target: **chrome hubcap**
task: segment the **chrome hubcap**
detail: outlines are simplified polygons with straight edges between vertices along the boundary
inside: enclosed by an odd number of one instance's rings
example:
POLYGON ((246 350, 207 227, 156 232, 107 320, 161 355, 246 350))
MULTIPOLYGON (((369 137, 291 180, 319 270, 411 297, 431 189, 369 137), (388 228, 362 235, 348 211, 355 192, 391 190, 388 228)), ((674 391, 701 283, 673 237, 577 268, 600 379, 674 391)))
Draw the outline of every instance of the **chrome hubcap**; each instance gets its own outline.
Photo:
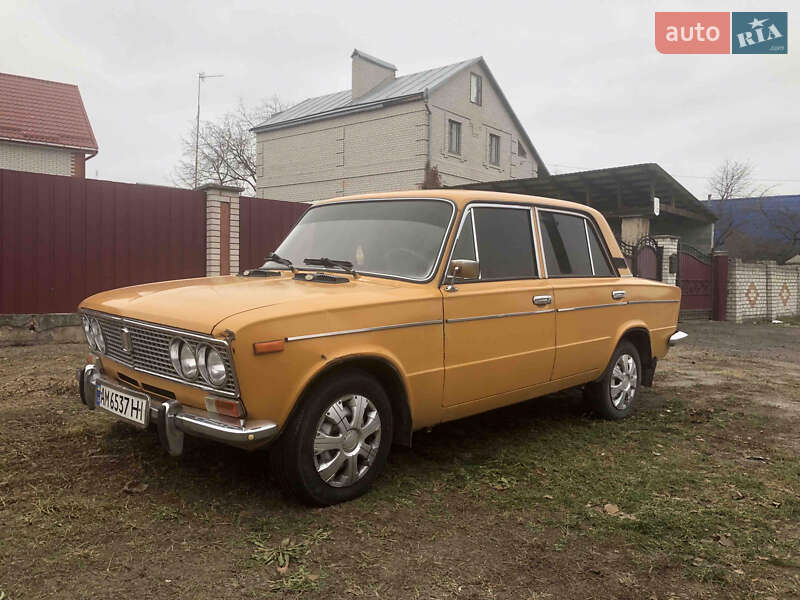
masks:
POLYGON ((344 396, 334 401, 323 414, 319 422, 314 442, 314 463, 319 476, 328 484, 334 487, 344 487, 354 484, 366 474, 376 457, 381 442, 381 424, 378 412, 371 400, 364 396, 354 394, 344 396))
POLYGON ((635 360, 628 354, 621 354, 613 367, 610 384, 610 394, 612 402, 615 408, 622 410, 626 410, 633 400, 636 393, 638 380, 638 374, 635 360))

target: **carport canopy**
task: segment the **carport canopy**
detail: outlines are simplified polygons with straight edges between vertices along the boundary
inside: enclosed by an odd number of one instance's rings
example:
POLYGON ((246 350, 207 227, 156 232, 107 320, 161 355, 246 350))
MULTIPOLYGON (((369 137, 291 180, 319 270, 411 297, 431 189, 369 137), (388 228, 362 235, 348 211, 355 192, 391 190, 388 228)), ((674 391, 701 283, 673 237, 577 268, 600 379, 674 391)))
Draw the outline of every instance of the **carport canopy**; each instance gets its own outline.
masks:
POLYGON ((578 202, 592 207, 603 213, 606 218, 653 217, 653 197, 660 198, 660 212, 705 223, 712 223, 717 220, 715 214, 660 166, 654 162, 603 169, 542 176, 533 178, 503 180, 451 186, 455 188, 496 191, 548 197, 578 202))

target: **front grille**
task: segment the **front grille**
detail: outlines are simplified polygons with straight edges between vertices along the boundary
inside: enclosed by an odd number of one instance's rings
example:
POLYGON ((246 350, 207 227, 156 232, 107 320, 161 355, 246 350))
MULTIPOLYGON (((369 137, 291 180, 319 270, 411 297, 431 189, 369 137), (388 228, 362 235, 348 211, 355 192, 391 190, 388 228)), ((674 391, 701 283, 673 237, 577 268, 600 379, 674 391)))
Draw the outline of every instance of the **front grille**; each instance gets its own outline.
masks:
POLYGON ((224 342, 199 334, 166 328, 128 319, 93 313, 101 327, 106 346, 106 356, 130 368, 147 373, 177 380, 188 385, 235 395, 238 392, 228 346, 224 342), (169 346, 172 339, 177 337, 183 338, 194 344, 204 343, 216 349, 223 358, 228 376, 224 388, 214 388, 205 384, 201 378, 192 383, 185 380, 177 373, 172 364, 169 352, 169 346), (127 352, 123 349, 122 334, 123 327, 130 331, 131 351, 127 352))

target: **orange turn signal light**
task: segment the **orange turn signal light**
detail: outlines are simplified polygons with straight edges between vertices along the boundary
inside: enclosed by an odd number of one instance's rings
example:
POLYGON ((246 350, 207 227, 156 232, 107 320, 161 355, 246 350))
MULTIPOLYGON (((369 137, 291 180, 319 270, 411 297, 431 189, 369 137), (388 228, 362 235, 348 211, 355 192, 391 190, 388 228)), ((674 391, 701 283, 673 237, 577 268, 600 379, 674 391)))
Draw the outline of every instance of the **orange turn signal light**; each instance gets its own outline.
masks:
POLYGON ((256 342, 253 346, 255 355, 262 354, 271 353, 283 351, 285 346, 285 340, 278 340, 263 342, 256 342))
POLYGON ((244 416, 244 408, 239 400, 235 400, 222 398, 214 396, 206 396, 205 401, 207 411, 212 412, 231 417, 239 418, 244 416))

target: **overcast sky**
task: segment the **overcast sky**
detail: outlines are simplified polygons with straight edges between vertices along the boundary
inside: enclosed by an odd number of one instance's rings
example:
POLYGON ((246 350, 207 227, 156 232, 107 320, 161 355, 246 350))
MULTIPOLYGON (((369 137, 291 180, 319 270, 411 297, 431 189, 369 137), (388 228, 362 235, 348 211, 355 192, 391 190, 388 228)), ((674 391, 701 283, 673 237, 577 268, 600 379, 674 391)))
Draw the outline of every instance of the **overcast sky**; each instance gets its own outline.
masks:
MULTIPOLYGON (((119 181, 170 184, 181 141, 195 117, 197 72, 223 73, 225 78, 208 80, 203 87, 202 118, 212 118, 234 108, 242 98, 249 105, 276 93, 287 102, 350 88, 350 54, 354 47, 398 65, 398 76, 483 55, 551 172, 556 173, 656 161, 699 197, 706 197, 708 176, 724 158, 752 161, 759 184, 774 185, 774 193, 800 193, 800 51, 797 40, 789 44, 789 55, 660 55, 654 47, 654 11, 786 10, 786 6, 738 1, 695 3, 672 1, 598 2, 532 1, 513 3, 461 0, 454 2, 271 2, 171 2, 57 1, 47 2, 0 0, 0 71, 78 84, 101 150, 87 165, 87 176, 119 181)), ((793 28, 789 13, 790 38, 800 40, 793 28)))

